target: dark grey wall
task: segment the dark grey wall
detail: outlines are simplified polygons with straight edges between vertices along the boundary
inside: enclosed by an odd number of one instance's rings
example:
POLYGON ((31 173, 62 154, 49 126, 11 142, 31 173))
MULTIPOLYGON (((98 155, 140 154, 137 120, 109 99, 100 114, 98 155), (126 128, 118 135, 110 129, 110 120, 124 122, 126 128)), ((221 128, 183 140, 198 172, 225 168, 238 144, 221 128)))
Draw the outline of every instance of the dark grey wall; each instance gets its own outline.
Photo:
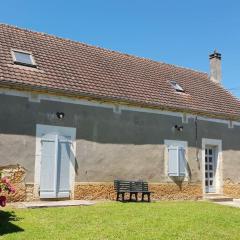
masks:
MULTIPOLYGON (((172 127, 177 124, 182 125, 182 121, 180 117, 169 116, 151 113, 145 113, 133 111, 124 111, 120 114, 114 113, 112 109, 101 108, 43 100, 39 103, 29 102, 28 98, 4 95, 0 95, 0 165, 14 164, 19 163, 28 170, 27 181, 33 182, 34 172, 36 124, 42 124, 75 127, 77 131, 76 160, 76 181, 87 182, 98 182, 111 181, 115 178, 143 178, 153 182, 170 181, 166 175, 166 161, 164 156, 165 152, 163 143, 165 139, 180 140, 188 141, 188 159, 190 170, 191 182, 199 181, 201 178, 201 152, 199 152, 199 162, 197 161, 196 152, 196 143, 195 124, 192 118, 188 124, 184 124, 184 131, 180 133, 172 130, 172 127), (61 111, 65 113, 65 118, 62 120, 57 119, 55 115, 56 111, 61 111)), ((197 146, 200 150, 202 138, 222 139, 223 143, 223 158, 224 178, 230 178, 236 181, 240 181, 239 177, 240 167, 239 161, 240 153, 240 128, 229 129, 226 124, 203 121, 198 121, 198 133, 197 146)))

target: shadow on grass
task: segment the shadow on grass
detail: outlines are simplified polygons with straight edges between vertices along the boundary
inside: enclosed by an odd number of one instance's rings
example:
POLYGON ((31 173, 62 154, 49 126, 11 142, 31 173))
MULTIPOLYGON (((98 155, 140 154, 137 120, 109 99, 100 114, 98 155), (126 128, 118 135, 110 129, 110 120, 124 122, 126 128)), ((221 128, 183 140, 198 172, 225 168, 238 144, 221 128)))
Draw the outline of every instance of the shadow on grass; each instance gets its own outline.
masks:
POLYGON ((0 209, 0 236, 11 233, 20 232, 24 231, 23 229, 13 224, 13 222, 18 221, 20 221, 19 220, 13 211, 9 212, 10 211, 1 211, 0 209))

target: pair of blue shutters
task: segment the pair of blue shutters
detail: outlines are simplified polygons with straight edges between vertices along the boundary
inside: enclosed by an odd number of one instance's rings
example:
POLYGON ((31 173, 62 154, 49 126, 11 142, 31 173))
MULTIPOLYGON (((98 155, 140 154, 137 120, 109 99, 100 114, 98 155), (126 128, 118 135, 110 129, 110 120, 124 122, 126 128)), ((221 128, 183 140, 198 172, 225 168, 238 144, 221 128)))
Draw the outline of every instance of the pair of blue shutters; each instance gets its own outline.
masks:
POLYGON ((174 177, 182 177, 186 175, 186 164, 185 153, 185 149, 183 148, 184 147, 171 145, 172 146, 168 146, 168 175, 174 177))
POLYGON ((41 139, 41 159, 40 182, 40 198, 65 198, 70 196, 70 168, 71 146, 71 142, 68 137, 60 136, 56 134, 46 134, 41 139))

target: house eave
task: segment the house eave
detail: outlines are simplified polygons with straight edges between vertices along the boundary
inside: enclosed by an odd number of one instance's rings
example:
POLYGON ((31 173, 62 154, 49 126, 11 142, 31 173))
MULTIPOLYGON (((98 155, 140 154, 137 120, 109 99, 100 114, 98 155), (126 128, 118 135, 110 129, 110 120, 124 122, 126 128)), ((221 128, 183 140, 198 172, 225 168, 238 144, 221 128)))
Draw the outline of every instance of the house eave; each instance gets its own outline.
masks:
POLYGON ((14 82, 16 81, 7 81, 1 80, 0 86, 1 88, 18 90, 19 91, 27 91, 38 94, 47 94, 55 96, 59 96, 72 98, 83 99, 90 101, 101 103, 108 103, 118 105, 124 105, 134 107, 138 107, 142 108, 158 110, 176 112, 211 118, 226 120, 235 121, 240 121, 240 115, 217 113, 190 108, 184 108, 173 106, 168 105, 152 104, 144 102, 129 100, 124 99, 119 97, 113 97, 103 96, 95 94, 83 92, 53 88, 22 83, 14 82))

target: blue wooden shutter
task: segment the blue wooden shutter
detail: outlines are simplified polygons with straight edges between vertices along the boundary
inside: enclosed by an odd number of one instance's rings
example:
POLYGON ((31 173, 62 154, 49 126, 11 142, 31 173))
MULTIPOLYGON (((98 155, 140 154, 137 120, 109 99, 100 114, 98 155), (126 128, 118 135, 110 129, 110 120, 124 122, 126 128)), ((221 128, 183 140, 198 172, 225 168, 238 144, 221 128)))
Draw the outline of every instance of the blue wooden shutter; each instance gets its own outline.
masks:
POLYGON ((178 177, 181 176, 185 176, 186 170, 185 151, 186 150, 182 147, 176 146, 169 146, 168 149, 168 175, 170 176, 174 176, 178 177))
POLYGON ((186 166, 185 153, 185 149, 183 147, 179 147, 179 176, 185 176, 186 172, 186 166))
POLYGON ((179 173, 178 168, 179 170, 178 161, 178 146, 169 146, 168 149, 168 175, 171 176, 178 176, 178 171, 179 173))
POLYGON ((71 155, 71 143, 67 138, 63 137, 59 137, 59 143, 58 162, 58 179, 57 196, 62 198, 65 197, 69 197, 70 193, 70 169, 71 159, 70 161, 71 155))
POLYGON ((40 173, 41 171, 40 180, 40 198, 52 198, 56 197, 56 174, 55 176, 56 168, 56 160, 55 162, 56 156, 56 137, 53 135, 47 135, 49 136, 44 136, 44 137, 41 141, 41 168, 40 173))

